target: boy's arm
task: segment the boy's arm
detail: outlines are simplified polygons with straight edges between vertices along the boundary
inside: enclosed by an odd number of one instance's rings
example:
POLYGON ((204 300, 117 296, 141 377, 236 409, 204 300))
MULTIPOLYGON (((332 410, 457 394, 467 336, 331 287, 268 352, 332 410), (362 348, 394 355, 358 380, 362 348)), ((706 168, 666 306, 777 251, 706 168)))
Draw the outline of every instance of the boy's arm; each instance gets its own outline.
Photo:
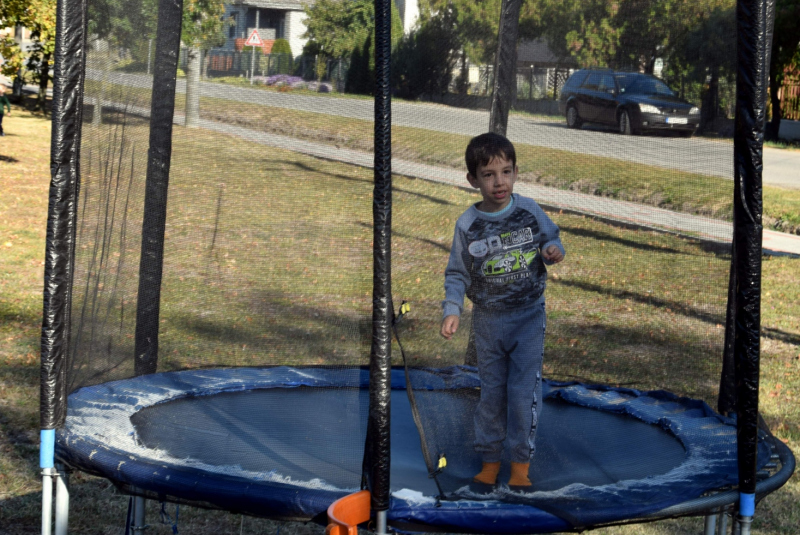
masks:
POLYGON ((460 316, 463 305, 465 293, 471 282, 470 274, 466 262, 465 254, 468 254, 464 235, 456 228, 448 262, 445 272, 445 298, 442 303, 443 311, 443 317, 452 316, 460 316))
POLYGON ((542 256, 546 265, 551 265, 560 262, 565 257, 566 252, 560 238, 560 229, 537 204, 538 212, 536 216, 540 224, 540 239, 542 256))

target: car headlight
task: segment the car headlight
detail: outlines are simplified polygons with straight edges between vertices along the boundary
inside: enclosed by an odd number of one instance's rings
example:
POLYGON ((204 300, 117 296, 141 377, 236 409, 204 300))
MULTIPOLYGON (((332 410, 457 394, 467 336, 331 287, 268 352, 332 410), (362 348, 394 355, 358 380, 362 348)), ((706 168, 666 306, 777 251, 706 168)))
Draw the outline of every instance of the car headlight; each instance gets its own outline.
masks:
POLYGON ((661 113, 659 109, 655 106, 647 104, 639 104, 640 111, 644 113, 653 113, 657 114, 661 113))
POLYGON ((689 112, 690 115, 696 115, 700 113, 700 109, 697 107, 695 106, 691 108, 689 112))

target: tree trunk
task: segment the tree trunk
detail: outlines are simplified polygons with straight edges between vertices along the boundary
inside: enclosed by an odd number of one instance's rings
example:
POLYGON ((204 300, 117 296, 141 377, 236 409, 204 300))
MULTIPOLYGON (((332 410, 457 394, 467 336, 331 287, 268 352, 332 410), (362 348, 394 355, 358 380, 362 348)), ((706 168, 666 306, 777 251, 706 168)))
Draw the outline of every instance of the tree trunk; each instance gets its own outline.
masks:
POLYGON ((701 120, 699 128, 700 132, 708 132, 712 127, 717 114, 719 99, 719 73, 718 68, 713 68, 711 72, 709 83, 702 97, 701 120))
POLYGON ((502 135, 506 134, 509 111, 516 95, 516 63, 517 57, 516 48, 518 29, 522 0, 502 0, 501 15, 498 33, 498 49, 495 62, 495 73, 492 98, 489 130, 502 135))
POLYGON ((189 47, 187 57, 186 82, 186 93, 185 126, 188 128, 197 128, 200 118, 199 109, 199 99, 200 77, 202 66, 202 51, 196 47, 189 47))
POLYGON ((467 64, 467 56, 466 51, 462 49, 461 53, 460 62, 460 72, 457 83, 457 90, 459 94, 467 94, 469 86, 469 72, 467 64))
POLYGON ((37 107, 42 111, 46 111, 46 92, 49 81, 49 75, 51 54, 48 53, 43 55, 40 67, 39 80, 39 86, 37 107))
POLYGON ((781 102, 779 93, 782 85, 781 80, 782 76, 779 76, 778 66, 773 63, 770 69, 769 88, 769 92, 772 115, 771 119, 765 126, 765 139, 769 141, 777 141, 779 137, 780 125, 782 119, 781 102))

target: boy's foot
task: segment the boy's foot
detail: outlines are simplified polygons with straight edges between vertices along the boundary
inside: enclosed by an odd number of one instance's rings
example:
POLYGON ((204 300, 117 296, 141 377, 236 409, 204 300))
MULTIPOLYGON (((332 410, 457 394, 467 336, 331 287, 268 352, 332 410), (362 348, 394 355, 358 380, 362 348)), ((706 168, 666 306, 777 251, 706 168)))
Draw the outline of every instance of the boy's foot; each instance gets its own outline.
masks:
POLYGON ((500 470, 500 462, 484 462, 482 465, 482 469, 473 479, 470 485, 470 489, 474 492, 481 493, 488 493, 492 492, 496 483, 498 474, 500 470))
POLYGON ((528 492, 532 491, 532 484, 528 476, 530 464, 528 463, 519 463, 511 462, 511 476, 508 483, 510 491, 517 492, 528 492))

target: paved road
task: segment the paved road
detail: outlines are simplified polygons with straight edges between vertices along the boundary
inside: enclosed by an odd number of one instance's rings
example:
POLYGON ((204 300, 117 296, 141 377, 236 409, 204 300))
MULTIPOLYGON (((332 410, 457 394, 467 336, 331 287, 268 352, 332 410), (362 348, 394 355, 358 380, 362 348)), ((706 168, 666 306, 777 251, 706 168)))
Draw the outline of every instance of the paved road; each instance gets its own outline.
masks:
MULTIPOLYGON (((584 128, 580 130, 568 129, 563 121, 521 117, 512 115, 509 119, 507 134, 512 141, 672 169, 682 170, 733 179, 733 145, 728 141, 718 141, 695 138, 688 139, 662 136, 622 136, 606 130, 584 128)), ((373 121, 373 105, 370 99, 323 97, 266 91, 207 82, 202 82, 200 93, 204 96, 282 108, 313 112, 373 121)), ((392 121, 394 125, 470 136, 487 129, 489 120, 488 111, 461 109, 432 104, 410 103, 394 101, 392 105, 392 121)), ((763 177, 764 183, 800 189, 800 152, 766 148, 764 152, 765 171, 763 177)), ((152 82, 149 76, 118 73, 109 73, 110 80, 116 83, 150 89, 152 82)), ((102 72, 87 68, 88 78, 100 79, 102 72)), ((185 92, 185 80, 180 79, 177 88, 178 92, 185 92)))

